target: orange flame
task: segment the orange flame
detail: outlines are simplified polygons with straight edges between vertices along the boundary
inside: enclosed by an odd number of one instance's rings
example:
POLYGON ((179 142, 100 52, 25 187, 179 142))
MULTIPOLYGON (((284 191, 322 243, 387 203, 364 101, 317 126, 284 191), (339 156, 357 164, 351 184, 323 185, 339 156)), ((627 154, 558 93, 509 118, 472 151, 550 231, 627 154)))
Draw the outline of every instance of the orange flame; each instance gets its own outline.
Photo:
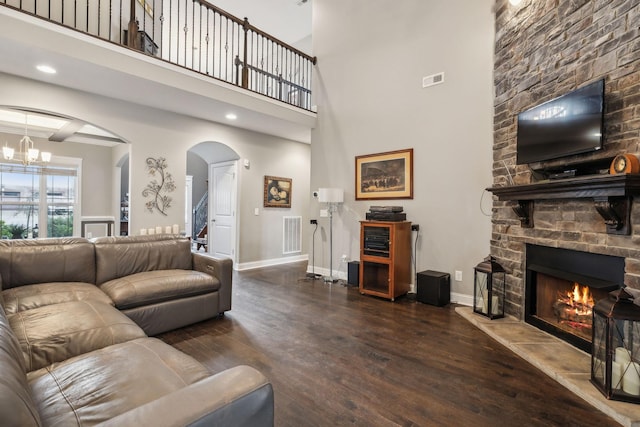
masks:
POLYGON ((575 313, 579 315, 586 315, 590 314, 593 307, 595 303, 588 286, 583 286, 582 289, 578 283, 574 283, 573 291, 568 291, 566 295, 567 297, 566 303, 575 310, 575 313))

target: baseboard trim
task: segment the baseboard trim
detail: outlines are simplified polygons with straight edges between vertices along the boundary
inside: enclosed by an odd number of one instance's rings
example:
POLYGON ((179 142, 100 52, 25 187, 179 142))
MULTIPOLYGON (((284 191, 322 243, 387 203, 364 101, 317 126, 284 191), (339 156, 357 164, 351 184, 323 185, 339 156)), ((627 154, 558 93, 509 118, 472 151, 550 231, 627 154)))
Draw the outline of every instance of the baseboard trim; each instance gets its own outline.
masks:
POLYGON ((238 271, 242 271, 265 267, 267 267, 298 262, 303 261, 308 261, 308 253, 303 255, 295 256, 264 260, 252 262, 242 263, 236 263, 234 266, 234 270, 238 271))
POLYGON ((467 294, 455 293, 453 292, 450 294, 451 302, 470 307, 473 306, 473 295, 465 295, 467 294))

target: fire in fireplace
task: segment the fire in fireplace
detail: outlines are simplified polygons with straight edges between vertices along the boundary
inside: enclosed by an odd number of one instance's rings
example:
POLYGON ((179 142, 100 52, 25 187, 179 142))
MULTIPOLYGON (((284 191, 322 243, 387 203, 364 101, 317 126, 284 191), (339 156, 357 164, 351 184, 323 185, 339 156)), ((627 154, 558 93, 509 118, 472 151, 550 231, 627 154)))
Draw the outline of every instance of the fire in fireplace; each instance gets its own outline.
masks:
POLYGON ((577 251, 533 245, 527 245, 526 260, 527 264, 525 290, 525 321, 563 339, 587 352, 591 352, 593 306, 599 300, 608 296, 608 292, 617 289, 622 285, 624 276, 624 258, 577 251))
POLYGON ((589 286, 582 286, 576 282, 574 282, 573 290, 559 293, 558 297, 553 306, 555 312, 559 323, 564 323, 576 329, 591 328, 592 322, 592 309, 595 303, 589 286))

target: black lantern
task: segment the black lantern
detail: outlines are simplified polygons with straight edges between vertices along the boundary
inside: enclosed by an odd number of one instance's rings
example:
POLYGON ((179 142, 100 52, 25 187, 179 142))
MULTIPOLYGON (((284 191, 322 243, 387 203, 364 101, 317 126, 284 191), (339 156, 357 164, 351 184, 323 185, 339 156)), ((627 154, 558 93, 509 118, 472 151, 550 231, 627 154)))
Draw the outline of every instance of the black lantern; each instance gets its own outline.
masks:
POLYGON ((640 403, 640 307, 633 303, 633 296, 622 288, 610 293, 608 298, 602 299, 595 304, 593 311, 591 382, 602 392, 607 399, 636 403, 640 403))
POLYGON ((506 272, 501 265, 497 263, 493 257, 489 256, 474 268, 474 312, 484 315, 492 319, 500 318, 504 317, 505 285, 506 272))

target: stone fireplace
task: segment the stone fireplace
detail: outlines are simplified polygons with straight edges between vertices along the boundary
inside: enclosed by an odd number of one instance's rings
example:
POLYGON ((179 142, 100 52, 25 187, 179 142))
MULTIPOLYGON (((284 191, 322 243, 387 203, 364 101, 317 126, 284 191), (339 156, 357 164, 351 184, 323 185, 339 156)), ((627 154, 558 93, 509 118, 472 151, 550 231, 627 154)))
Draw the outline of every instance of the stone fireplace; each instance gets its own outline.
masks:
MULTIPOLYGON (((525 187, 529 194, 508 194, 504 197, 494 195, 492 219, 491 254, 507 271, 505 312, 520 320, 545 323, 581 339, 589 335, 586 330, 573 334, 583 326, 584 314, 557 321, 562 304, 557 302, 558 293, 574 291, 574 282, 579 284, 578 294, 585 285, 596 300, 610 285, 640 288, 640 198, 637 194, 640 184, 639 175, 622 176, 619 187, 608 192, 589 185, 558 189, 556 182, 540 189, 536 171, 545 168, 561 168, 592 162, 602 162, 604 171, 612 158, 621 153, 640 154, 640 57, 638 53, 640 6, 632 2, 572 1, 523 2, 520 7, 512 7, 507 0, 496 0, 494 88, 493 188, 525 187), (516 164, 517 115, 522 111, 601 78, 605 79, 604 145, 597 153, 577 155, 537 164, 516 164), (587 278, 566 277, 553 265, 550 270, 532 268, 527 256, 533 247, 545 247, 616 258, 619 270, 614 277, 599 277, 596 272, 572 271, 587 278), (553 295, 540 313, 532 310, 531 301, 533 290, 531 283, 535 284, 535 311, 544 295, 553 295), (621 233, 610 233, 612 223, 621 233), (536 289, 539 284, 550 289, 544 291, 536 289), (624 223, 624 230, 616 224, 617 219, 624 223), (564 330, 566 325, 573 325, 571 331, 564 330)), ((595 262, 590 260, 579 264, 588 269, 595 262)), ((610 175, 602 174, 608 186, 610 175)), ((592 182, 591 177, 583 177, 584 182, 592 182)))
POLYGON ((564 340, 589 353, 591 349, 592 333, 592 309, 596 301, 608 297, 608 292, 619 288, 624 278, 624 258, 559 248, 527 244, 526 249, 525 294, 525 321, 564 340))

